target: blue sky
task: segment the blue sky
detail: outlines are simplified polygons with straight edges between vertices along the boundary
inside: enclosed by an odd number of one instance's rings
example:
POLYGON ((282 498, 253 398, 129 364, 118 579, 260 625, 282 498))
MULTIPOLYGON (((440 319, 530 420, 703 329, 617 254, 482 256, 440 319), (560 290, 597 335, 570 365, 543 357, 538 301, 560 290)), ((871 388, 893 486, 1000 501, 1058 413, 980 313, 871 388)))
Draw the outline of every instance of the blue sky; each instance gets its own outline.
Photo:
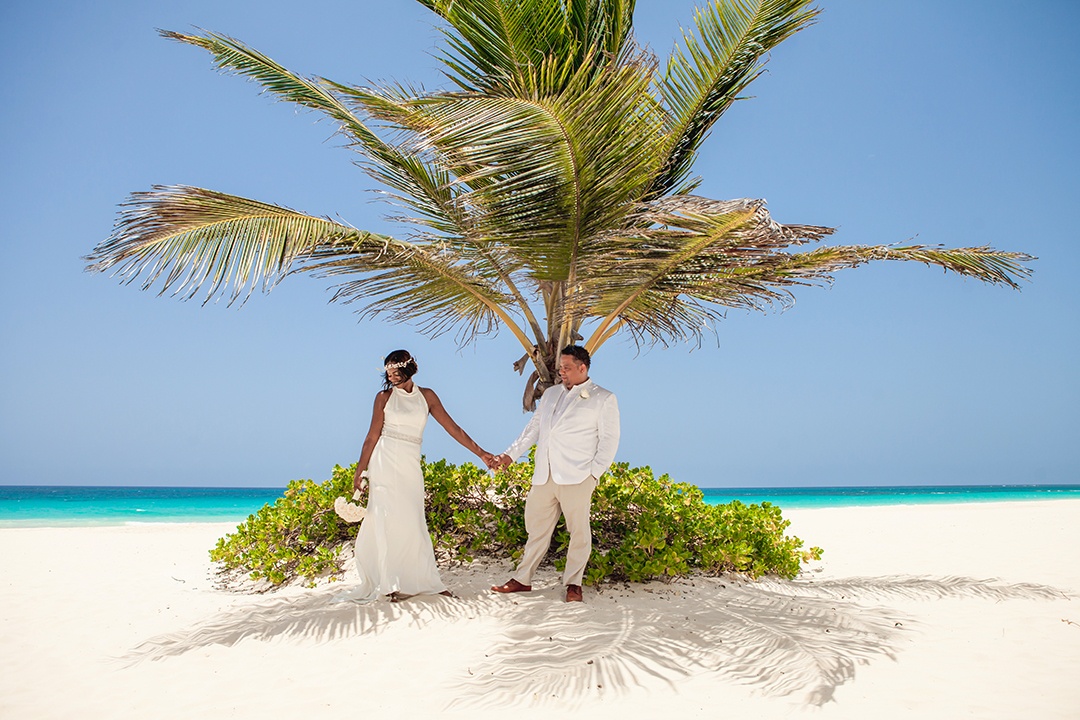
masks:
MULTIPOLYGON (((1033 280, 1016 293, 913 264, 881 264, 838 273, 834 287, 802 289, 792 310, 767 315, 731 312, 705 346, 636 351, 629 341, 612 340, 596 355, 592 377, 619 395, 624 429, 619 459, 705 486, 1080 482, 1080 338, 1076 210, 1080 205, 1080 66, 1080 6, 1070 0, 1025 2, 822 0, 820 21, 773 52, 768 72, 716 126, 696 166, 705 196, 765 198, 778 221, 837 226, 831 243, 989 245, 1038 255, 1033 280)), ((400 80, 439 86, 435 19, 416 2, 232 1, 79 3, 53 0, 13 0, 0 9, 3 102, 0 106, 0 199, 4 221, 0 294, 0 484, 55 484, 278 486, 301 476, 320 480, 359 454, 384 353, 405 346, 420 359, 419 383, 435 388, 454 418, 486 448, 501 452, 526 423, 519 401, 523 381, 509 367, 522 352, 508 332, 461 349, 449 337, 429 340, 408 326, 356 320, 349 307, 332 304, 324 281, 298 276, 238 309, 166 299, 82 270, 82 257, 110 232, 119 202, 154 183, 196 185, 341 218, 361 228, 391 232, 369 181, 318 117, 262 96, 250 82, 217 74, 205 52, 158 38, 154 30, 204 28, 234 36, 296 71, 349 82, 400 80)), ((663 57, 692 16, 692 2, 638 0, 636 35, 663 57)), ((426 455, 462 461, 471 457, 433 423, 424 439, 426 455)))

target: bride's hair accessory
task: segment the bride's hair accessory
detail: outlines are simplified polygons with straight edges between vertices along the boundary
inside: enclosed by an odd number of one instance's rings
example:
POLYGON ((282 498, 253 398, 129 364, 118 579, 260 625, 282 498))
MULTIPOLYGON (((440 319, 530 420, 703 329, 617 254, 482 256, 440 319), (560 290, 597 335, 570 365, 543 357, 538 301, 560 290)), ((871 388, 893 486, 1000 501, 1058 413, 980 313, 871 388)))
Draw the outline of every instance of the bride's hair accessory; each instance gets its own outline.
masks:
POLYGON ((416 361, 408 351, 402 349, 391 352, 384 359, 383 390, 389 390, 395 385, 390 381, 389 373, 394 371, 400 374, 402 380, 408 380, 418 372, 418 366, 416 361))

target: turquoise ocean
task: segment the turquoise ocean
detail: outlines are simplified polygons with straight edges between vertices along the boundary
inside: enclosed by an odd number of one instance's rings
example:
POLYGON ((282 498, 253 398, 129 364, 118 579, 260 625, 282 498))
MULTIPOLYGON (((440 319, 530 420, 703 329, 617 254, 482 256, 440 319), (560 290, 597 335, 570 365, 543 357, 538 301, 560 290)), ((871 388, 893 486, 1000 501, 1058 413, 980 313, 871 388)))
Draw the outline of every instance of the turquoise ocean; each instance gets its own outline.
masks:
MULTIPOLYGON (((54 486, 0 486, 0 527, 75 526, 162 522, 241 522, 264 505, 275 501, 283 493, 283 488, 110 487, 54 486)), ((702 488, 706 501, 715 504, 738 500, 746 504, 770 502, 784 509, 890 505, 999 502, 1063 499, 1080 499, 1080 485, 1009 485, 1003 486, 809 487, 805 488, 702 488)))

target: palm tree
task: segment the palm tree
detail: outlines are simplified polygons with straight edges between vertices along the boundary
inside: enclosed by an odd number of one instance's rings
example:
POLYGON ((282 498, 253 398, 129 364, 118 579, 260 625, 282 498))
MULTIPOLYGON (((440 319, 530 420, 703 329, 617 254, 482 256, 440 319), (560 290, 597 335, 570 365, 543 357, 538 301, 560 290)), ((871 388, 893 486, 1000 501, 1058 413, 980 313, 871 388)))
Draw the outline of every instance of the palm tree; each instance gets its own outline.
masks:
POLYGON ((244 299, 259 285, 266 291, 290 273, 305 272, 337 281, 335 300, 362 303, 360 314, 413 323, 430 336, 454 330, 461 344, 503 327, 513 333, 526 352, 514 368, 533 367, 522 402, 528 410, 552 381, 559 348, 581 339, 592 353, 618 333, 627 333, 637 344, 694 340, 728 308, 766 309, 791 304, 793 287, 831 282, 831 272, 876 260, 914 260, 1012 288, 1029 274, 1028 255, 983 247, 833 246, 794 250, 832 234, 832 227, 778 224, 760 200, 717 201, 698 196, 691 170, 699 149, 715 122, 761 72, 771 48, 811 24, 818 13, 806 0, 716 0, 701 10, 662 70, 656 57, 635 44, 632 31, 633 0, 419 0, 442 19, 448 47, 440 59, 451 89, 427 92, 403 85, 369 88, 298 75, 232 38, 210 32, 194 35, 163 31, 162 36, 206 49, 220 68, 251 78, 274 96, 329 115, 368 173, 386 186, 406 231, 395 237, 367 232, 333 220, 202 188, 163 185, 130 196, 111 235, 87 257, 89 271, 112 270, 123 279, 184 297, 244 299))

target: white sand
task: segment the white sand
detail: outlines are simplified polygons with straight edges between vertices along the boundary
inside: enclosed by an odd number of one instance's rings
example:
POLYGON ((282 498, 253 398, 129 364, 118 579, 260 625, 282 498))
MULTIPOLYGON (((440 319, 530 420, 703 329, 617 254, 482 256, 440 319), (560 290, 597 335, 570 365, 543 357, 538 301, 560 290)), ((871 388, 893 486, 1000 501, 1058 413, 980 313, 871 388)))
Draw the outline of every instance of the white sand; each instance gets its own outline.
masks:
POLYGON ((569 710, 600 718, 708 717, 921 718, 1080 718, 1080 500, 1040 502, 787 511, 793 533, 826 549, 825 558, 797 581, 750 583, 728 578, 586 590, 586 604, 566 606, 550 570, 530 595, 495 596, 485 588, 508 577, 509 567, 448 571, 444 576, 460 599, 430 598, 365 606, 332 601, 340 586, 248 597, 214 590, 207 549, 233 525, 205 524, 78 528, 0 529, 0 718, 154 718, 507 717, 550 718, 569 710))

